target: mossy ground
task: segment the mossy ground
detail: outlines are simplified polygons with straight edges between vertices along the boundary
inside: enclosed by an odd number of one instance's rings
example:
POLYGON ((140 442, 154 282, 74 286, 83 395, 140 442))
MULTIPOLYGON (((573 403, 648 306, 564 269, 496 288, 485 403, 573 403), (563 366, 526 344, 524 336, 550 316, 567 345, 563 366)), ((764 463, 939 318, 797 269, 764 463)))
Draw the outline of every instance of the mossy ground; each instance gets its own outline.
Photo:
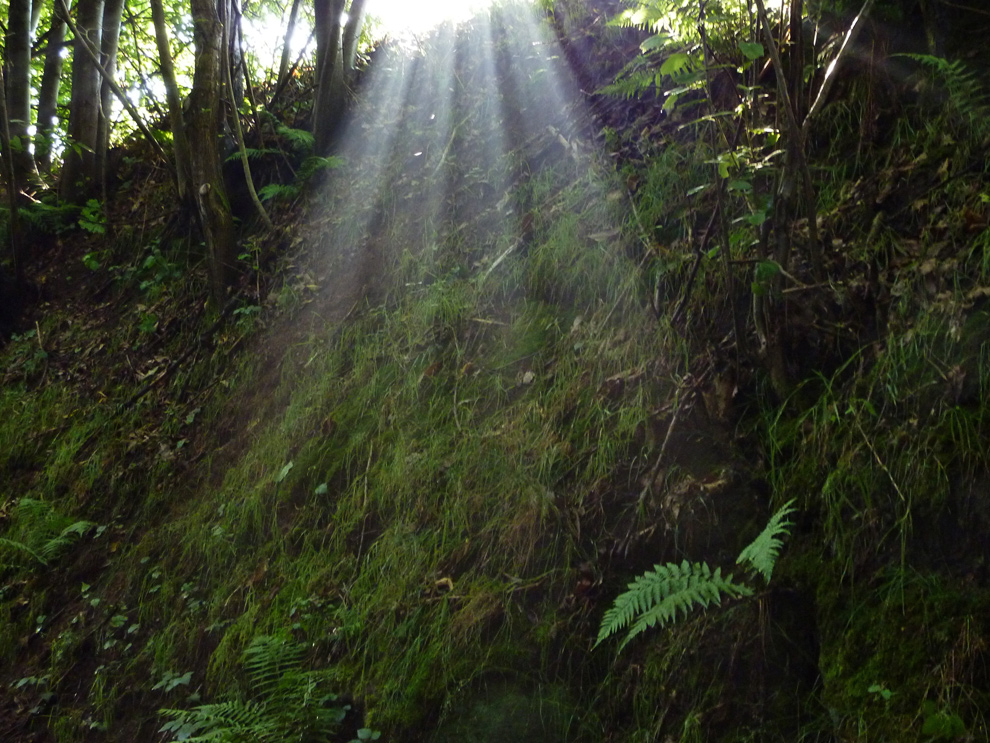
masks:
MULTIPOLYGON (((978 154, 986 131, 971 107, 920 102, 900 109, 870 158, 833 168, 826 156, 862 140, 842 112, 860 104, 853 91, 822 124, 816 169, 830 281, 813 287, 802 273, 781 302, 793 351, 787 396, 754 346, 750 243, 734 242, 734 283, 717 253, 697 254, 698 210, 712 205, 683 196, 712 179, 713 138, 664 123, 655 109, 630 102, 638 121, 598 134, 557 55, 542 52, 521 17, 504 13, 492 27, 440 37, 429 55, 385 57, 378 90, 415 90, 403 103, 369 94, 340 150, 347 163, 314 198, 278 280, 262 273, 234 312, 207 308, 190 247, 180 239, 124 234, 102 248, 103 265, 67 302, 51 301, 4 349, 0 415, 5 537, 40 541, 12 507, 20 497, 42 500, 68 524, 84 519, 97 524, 45 566, 4 551, 0 645, 9 693, 0 711, 4 740, 152 740, 165 720, 156 711, 246 693, 241 653, 259 635, 284 634, 306 644, 306 659, 392 739, 711 740, 939 740, 987 738, 987 530, 986 195, 978 154), (659 561, 699 559, 727 567, 776 506, 794 497, 800 514, 768 591, 644 636, 616 658, 608 647, 591 650, 603 612, 628 580, 659 561), (488 64, 469 53, 495 38, 488 64), (740 312, 748 339, 730 339, 740 312), (533 108, 549 98, 567 105, 533 108)), ((568 42, 619 50, 626 36, 558 2, 557 30, 572 29, 568 42)))

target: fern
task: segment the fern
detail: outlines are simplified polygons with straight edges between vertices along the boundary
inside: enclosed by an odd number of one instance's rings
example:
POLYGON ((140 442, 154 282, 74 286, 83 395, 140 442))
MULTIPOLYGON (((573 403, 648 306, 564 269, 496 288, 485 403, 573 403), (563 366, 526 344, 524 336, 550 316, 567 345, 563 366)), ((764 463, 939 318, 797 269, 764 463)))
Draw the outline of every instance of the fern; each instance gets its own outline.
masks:
MULTIPOLYGON (((245 147, 245 153, 249 159, 255 160, 260 159, 268 155, 276 155, 280 151, 266 148, 257 148, 245 147)), ((235 149, 225 160, 225 162, 235 162, 240 160, 241 154, 239 150, 235 149)))
POLYGON ((669 562, 666 566, 655 565, 654 571, 648 571, 629 584, 628 590, 617 598, 614 605, 604 616, 595 646, 631 623, 632 627, 620 646, 620 650, 639 634, 656 625, 663 627, 700 606, 706 609, 711 603, 720 604, 722 596, 739 597, 751 595, 752 591, 746 586, 735 582, 731 574, 722 577, 720 567, 713 572, 706 563, 690 563, 685 560, 679 566, 669 562))
POLYGON ((12 511, 12 524, 7 537, 0 538, 0 555, 6 552, 28 557, 32 561, 46 566, 96 525, 91 522, 60 515, 49 503, 29 498, 21 498, 12 511))
POLYGON ((304 741, 327 741, 336 737, 349 706, 339 702, 337 696, 322 689, 326 672, 303 669, 304 647, 284 636, 264 636, 255 638, 244 653, 243 664, 248 673, 253 699, 246 701, 237 700, 201 706, 188 710, 165 709, 160 712, 171 718, 159 731, 171 734, 174 740, 190 743, 282 743, 287 740, 304 741))
POLYGON ((287 638, 280 636, 261 636, 253 640, 244 652, 243 663, 248 674, 255 694, 262 696, 272 696, 276 691, 280 681, 285 675, 299 671, 303 655, 303 648, 299 643, 289 642, 287 638))
POLYGON ((305 159, 299 169, 298 179, 301 183, 309 180, 316 174, 325 170, 333 169, 341 167, 345 162, 343 158, 335 156, 324 157, 316 156, 311 156, 305 159))
POLYGON ((773 515, 764 529, 753 542, 744 548, 737 559, 737 564, 748 563, 753 570, 763 576, 764 581, 769 582, 783 543, 780 536, 789 534, 789 530, 793 523, 786 520, 788 516, 795 512, 793 498, 773 515))
POLYGON ((981 124, 990 113, 990 101, 974 70, 967 68, 961 60, 950 60, 927 54, 911 54, 905 53, 891 56, 900 56, 916 61, 929 69, 942 80, 949 103, 959 115, 972 125, 981 124))
MULTIPOLYGON (((672 563, 663 566, 657 565, 628 585, 628 590, 618 596, 613 606, 605 613, 599 631, 595 647, 621 630, 631 627, 619 648, 620 652, 634 638, 646 630, 658 625, 664 627, 686 616, 697 607, 706 608, 712 604, 721 605, 722 597, 739 598, 753 595, 753 589, 735 580, 731 574, 722 576, 720 567, 713 572, 706 562, 690 563, 685 560, 679 566, 672 563)), ((786 518, 795 511, 790 500, 774 514, 760 535, 740 553, 736 564, 746 563, 769 582, 774 567, 782 546, 781 536, 787 534, 793 524, 786 518)))
POLYGON ((275 198, 288 200, 296 197, 300 194, 301 190, 300 186, 295 184, 286 184, 272 183, 258 189, 259 198, 264 201, 275 198))
POLYGON ((303 154, 307 154, 312 152, 315 146, 315 139, 312 133, 305 130, 292 128, 285 126, 278 126, 277 133, 298 153, 303 154))

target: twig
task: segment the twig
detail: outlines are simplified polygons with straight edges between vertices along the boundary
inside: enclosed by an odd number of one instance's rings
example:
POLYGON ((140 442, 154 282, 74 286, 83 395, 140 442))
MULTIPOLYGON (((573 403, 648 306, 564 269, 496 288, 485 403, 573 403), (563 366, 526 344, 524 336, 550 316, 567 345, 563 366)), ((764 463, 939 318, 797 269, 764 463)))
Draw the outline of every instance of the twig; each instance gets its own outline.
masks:
POLYGON ((680 388, 675 395, 675 401, 671 420, 668 426, 666 434, 657 457, 647 476, 646 482, 639 496, 638 503, 641 506, 652 489, 666 453, 680 414, 682 398, 680 388))

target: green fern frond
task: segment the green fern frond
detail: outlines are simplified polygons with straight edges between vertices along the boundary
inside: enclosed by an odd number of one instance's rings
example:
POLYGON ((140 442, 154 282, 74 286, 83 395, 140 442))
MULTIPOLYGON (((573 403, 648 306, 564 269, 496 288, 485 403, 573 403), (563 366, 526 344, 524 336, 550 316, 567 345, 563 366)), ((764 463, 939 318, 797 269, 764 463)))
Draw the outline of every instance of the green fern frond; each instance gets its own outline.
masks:
POLYGON ((303 655, 303 647, 284 636, 261 636, 254 639, 244 651, 243 663, 251 681, 254 692, 260 696, 270 696, 278 687, 280 682, 285 675, 300 668, 303 655))
POLYGON ((737 564, 747 563, 756 572, 762 575, 765 581, 769 582, 783 543, 781 537, 788 535, 793 523, 785 519, 797 509, 791 507, 795 500, 791 499, 773 515, 762 532, 746 547, 742 551, 737 559, 737 564))
POLYGON ((190 710, 163 709, 160 713, 172 719, 159 730, 171 735, 173 740, 194 743, 282 743, 289 740, 304 741, 329 741, 337 737, 349 706, 338 701, 337 696, 321 689, 328 675, 325 671, 303 669, 304 646, 283 635, 256 637, 244 652, 243 663, 249 677, 253 698, 251 702, 233 701, 196 707, 190 710))
POLYGON ((613 607, 606 612, 599 631, 596 646, 615 633, 633 624, 620 646, 620 650, 635 637, 647 629, 658 625, 662 627, 689 613, 697 607, 707 608, 711 603, 720 604, 722 596, 739 597, 751 595, 752 591, 747 587, 734 581, 731 574, 723 577, 719 568, 712 572, 707 563, 690 563, 685 560, 679 566, 671 563, 664 566, 656 565, 653 571, 646 572, 628 585, 628 590, 617 598, 613 607))
POLYGON ((300 186, 293 184, 286 184, 272 183, 258 189, 258 195, 260 200, 264 201, 275 198, 277 199, 281 198, 290 199, 294 198, 300 194, 300 186))
POLYGON ((26 545, 18 541, 5 538, 0 538, 0 548, 4 548, 27 556, 33 560, 43 565, 48 564, 45 560, 33 550, 26 545))
POLYGON ((221 703, 199 706, 189 710, 162 709, 160 713, 173 719, 161 727, 159 731, 172 734, 175 740, 187 743, 231 743, 242 741, 276 741, 278 732, 261 705, 253 702, 230 701, 221 703))
POLYGON ((315 146, 315 139, 312 133, 305 130, 292 128, 285 126, 278 126, 277 133, 286 140, 289 145, 299 153, 308 153, 312 152, 315 146))
POLYGON ((904 57, 920 63, 940 78, 948 99, 948 103, 963 117, 972 123, 981 122, 990 114, 990 100, 975 71, 967 66, 960 60, 949 60, 932 55, 903 53, 894 56, 904 57))
POLYGON ((323 157, 317 156, 311 156, 305 159, 299 169, 298 178, 299 182, 305 182, 312 178, 316 173, 326 170, 338 168, 343 166, 345 162, 344 158, 336 156, 323 157))
POLYGON ((644 69, 630 71, 624 75, 617 77, 615 81, 598 89, 595 93, 619 97, 624 99, 639 98, 648 93, 658 97, 661 91, 660 84, 662 76, 654 70, 644 69))
MULTIPOLYGON (((268 155, 273 155, 278 154, 278 151, 266 148, 255 148, 245 147, 245 153, 249 159, 256 160, 268 155)), ((239 150, 236 150, 226 157, 225 162, 232 162, 239 161, 241 156, 239 150)))
POLYGON ((12 525, 6 538, 0 538, 0 554, 7 550, 30 558, 41 565, 47 565, 62 552, 96 526, 92 522, 81 520, 75 521, 70 517, 59 514, 50 504, 40 500, 29 498, 21 498, 12 511, 12 525))

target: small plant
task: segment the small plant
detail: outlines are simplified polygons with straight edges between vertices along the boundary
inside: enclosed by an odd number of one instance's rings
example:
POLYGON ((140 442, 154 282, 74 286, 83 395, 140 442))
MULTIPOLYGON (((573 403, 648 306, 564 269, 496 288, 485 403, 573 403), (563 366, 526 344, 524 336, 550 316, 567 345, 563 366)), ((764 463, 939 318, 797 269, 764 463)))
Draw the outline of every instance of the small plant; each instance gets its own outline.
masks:
POLYGON ((49 504, 39 500, 28 498, 21 498, 13 510, 13 523, 6 537, 0 537, 0 566, 16 563, 18 557, 46 566, 76 541, 95 527, 94 523, 61 515, 49 504))
POLYGON ((102 209, 100 202, 95 199, 89 199, 81 209, 78 221, 79 226, 86 231, 96 234, 104 234, 106 230, 106 217, 102 209))
MULTIPOLYGON (((720 605, 723 597, 735 598, 751 596, 754 590, 729 574, 723 576, 719 567, 712 571, 706 562, 690 563, 685 560, 679 566, 671 563, 665 566, 657 565, 629 584, 628 590, 618 596, 612 608, 607 611, 603 619, 595 646, 631 624, 631 628, 619 648, 620 652, 635 636, 656 625, 663 627, 686 615, 699 606, 706 608, 713 603, 720 605)), ((787 534, 792 523, 785 519, 794 511, 791 500, 775 513, 759 536, 741 551, 736 564, 746 564, 751 571, 760 574, 768 583, 782 545, 781 535, 787 534)))
POLYGON ((960 716, 947 709, 940 709, 932 700, 926 700, 923 705, 924 722, 922 728, 922 734, 926 740, 934 741, 962 739, 966 734, 965 724, 960 716))
MULTIPOLYGON (((242 661, 250 681, 250 698, 199 706, 189 710, 162 710, 162 714, 172 718, 159 731, 172 735, 174 741, 224 743, 237 743, 244 741, 280 743, 287 740, 308 741, 327 741, 333 739, 350 707, 324 688, 326 672, 302 669, 303 646, 282 636, 263 636, 254 639, 245 651, 242 661)), ((357 731, 355 740, 362 742, 376 740, 380 734, 365 728, 357 731)))

